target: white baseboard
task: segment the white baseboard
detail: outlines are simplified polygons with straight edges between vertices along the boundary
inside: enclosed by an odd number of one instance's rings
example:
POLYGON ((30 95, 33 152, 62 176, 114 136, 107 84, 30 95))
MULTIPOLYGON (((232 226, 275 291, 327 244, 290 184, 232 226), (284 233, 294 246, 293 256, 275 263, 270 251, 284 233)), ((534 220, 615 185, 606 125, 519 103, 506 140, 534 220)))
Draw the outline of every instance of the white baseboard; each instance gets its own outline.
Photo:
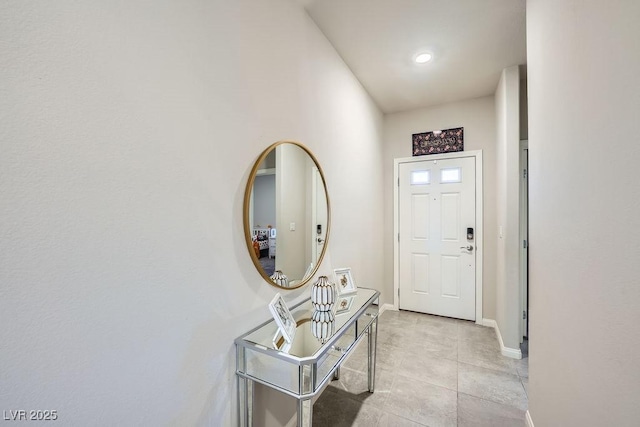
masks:
POLYGON ((496 321, 492 319, 483 319, 482 325, 494 328, 500 345, 501 353, 504 356, 515 359, 522 359, 522 353, 520 349, 516 349, 507 347, 505 347, 499 328, 496 321))
POLYGON ((534 427, 534 424, 531 417, 529 410, 527 410, 526 413, 526 421, 527 427, 534 427))
POLYGON ((395 308, 393 304, 386 303, 379 307, 379 315, 381 315, 387 310, 395 310, 395 308))
POLYGON ((487 318, 483 319, 482 320, 482 325, 496 329, 497 328, 497 324, 495 320, 491 319, 485 319, 487 318))

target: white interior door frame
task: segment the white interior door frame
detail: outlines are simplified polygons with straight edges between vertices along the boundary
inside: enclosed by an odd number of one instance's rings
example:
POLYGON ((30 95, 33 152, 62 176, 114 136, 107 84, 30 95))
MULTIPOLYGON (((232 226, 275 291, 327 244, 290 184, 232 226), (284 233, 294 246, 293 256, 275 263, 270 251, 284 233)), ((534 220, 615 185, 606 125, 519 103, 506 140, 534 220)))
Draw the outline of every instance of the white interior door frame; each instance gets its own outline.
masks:
POLYGON ((319 207, 318 197, 326 195, 323 193, 322 195, 318 194, 318 185, 323 185, 319 169, 314 165, 311 170, 311 202, 312 206, 311 211, 311 222, 309 232, 312 241, 311 254, 311 262, 315 268, 316 263, 317 264, 319 256, 322 251, 320 245, 324 245, 326 241, 326 230, 327 226, 326 221, 326 216, 322 215, 322 219, 319 218, 318 209, 324 210, 326 207, 326 203, 322 203, 319 207), (320 222, 324 229, 321 233, 317 233, 317 227, 320 222), (322 243, 318 241, 322 239, 322 243))
POLYGON ((523 342, 524 337, 528 337, 528 329, 527 327, 529 314, 528 311, 528 227, 529 220, 528 215, 528 140, 520 140, 520 238, 521 242, 520 247, 520 282, 521 308, 522 314, 520 324, 520 342, 523 342))
POLYGON ((475 280, 476 288, 475 294, 476 306, 476 324, 483 325, 483 279, 483 224, 483 163, 482 150, 470 151, 402 158, 398 158, 394 159, 394 230, 393 238, 394 244, 394 281, 393 304, 395 310, 399 310, 399 244, 398 240, 399 230, 399 165, 404 163, 421 162, 427 160, 440 160, 472 157, 475 159, 476 173, 476 227, 475 234, 476 256, 476 276, 475 280))

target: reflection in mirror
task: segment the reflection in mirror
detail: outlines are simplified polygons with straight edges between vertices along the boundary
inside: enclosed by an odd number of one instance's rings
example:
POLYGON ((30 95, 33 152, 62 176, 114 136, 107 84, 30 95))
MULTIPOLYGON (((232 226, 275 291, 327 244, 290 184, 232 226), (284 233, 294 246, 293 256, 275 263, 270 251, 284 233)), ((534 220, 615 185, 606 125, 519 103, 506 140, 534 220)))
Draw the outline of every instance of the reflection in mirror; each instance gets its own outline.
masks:
POLYGON ((303 285, 315 274, 324 254, 326 248, 330 222, 329 204, 323 173, 314 156, 303 146, 297 142, 283 141, 274 144, 262 153, 254 166, 245 192, 244 223, 247 243, 252 260, 260 273, 270 284, 285 288, 296 288, 303 285))

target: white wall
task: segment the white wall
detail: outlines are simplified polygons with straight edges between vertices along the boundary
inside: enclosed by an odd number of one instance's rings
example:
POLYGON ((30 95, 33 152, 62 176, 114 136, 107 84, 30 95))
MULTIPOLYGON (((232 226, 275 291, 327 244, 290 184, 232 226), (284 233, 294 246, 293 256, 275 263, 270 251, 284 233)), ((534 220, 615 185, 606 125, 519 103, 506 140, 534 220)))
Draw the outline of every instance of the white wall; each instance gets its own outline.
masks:
POLYGON ((519 353, 520 337, 520 269, 519 256, 520 252, 519 193, 520 189, 519 170, 520 103, 519 99, 520 87, 519 67, 516 65, 503 70, 495 95, 496 109, 497 152, 496 159, 497 187, 497 229, 488 230, 488 234, 493 233, 498 235, 497 245, 496 320, 505 347, 519 353))
POLYGON ((530 180, 530 363, 529 406, 532 419, 536 426, 637 426, 640 419, 640 284, 640 216, 640 188, 637 169, 640 162, 640 145, 638 137, 638 117, 640 113, 640 57, 637 44, 640 39, 640 1, 535 0, 527 2, 530 180))
POLYGON ((412 134, 433 130, 460 127, 464 127, 464 147, 465 151, 476 150, 483 150, 484 166, 484 247, 483 278, 484 285, 483 302, 483 317, 493 319, 495 315, 495 296, 496 234, 491 232, 496 229, 495 156, 496 145, 495 140, 496 114, 493 96, 458 102, 425 109, 386 115, 384 125, 384 194, 385 198, 384 241, 384 255, 385 269, 383 295, 385 302, 391 303, 393 298, 393 158, 412 157, 412 134))
MULTIPOLYGON (((270 316, 266 306, 277 290, 264 282, 252 264, 243 238, 242 207, 244 189, 252 164, 261 151, 274 141, 291 138, 306 143, 318 158, 326 174, 333 212, 329 255, 320 270, 328 271, 333 264, 352 267, 359 286, 382 287, 382 250, 371 230, 382 230, 381 115, 357 81, 297 3, 285 0, 131 2, 64 1, 50 2, 4 2, 0 4, 0 114, 3 119, 0 128, 0 343, 1 409, 57 409, 63 425, 233 425, 236 416, 233 339, 270 316)), ((308 288, 286 293, 288 301, 306 296, 308 288)))

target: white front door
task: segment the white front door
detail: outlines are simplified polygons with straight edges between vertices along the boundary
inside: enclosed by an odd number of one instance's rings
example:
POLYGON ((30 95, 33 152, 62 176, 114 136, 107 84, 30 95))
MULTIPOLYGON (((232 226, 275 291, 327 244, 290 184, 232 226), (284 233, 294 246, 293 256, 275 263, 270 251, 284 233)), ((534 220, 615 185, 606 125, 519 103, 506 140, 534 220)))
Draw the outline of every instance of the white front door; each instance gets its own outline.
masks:
POLYGON ((476 321, 476 184, 475 157, 462 157, 438 160, 413 161, 399 164, 399 218, 399 308, 414 311, 476 321))

